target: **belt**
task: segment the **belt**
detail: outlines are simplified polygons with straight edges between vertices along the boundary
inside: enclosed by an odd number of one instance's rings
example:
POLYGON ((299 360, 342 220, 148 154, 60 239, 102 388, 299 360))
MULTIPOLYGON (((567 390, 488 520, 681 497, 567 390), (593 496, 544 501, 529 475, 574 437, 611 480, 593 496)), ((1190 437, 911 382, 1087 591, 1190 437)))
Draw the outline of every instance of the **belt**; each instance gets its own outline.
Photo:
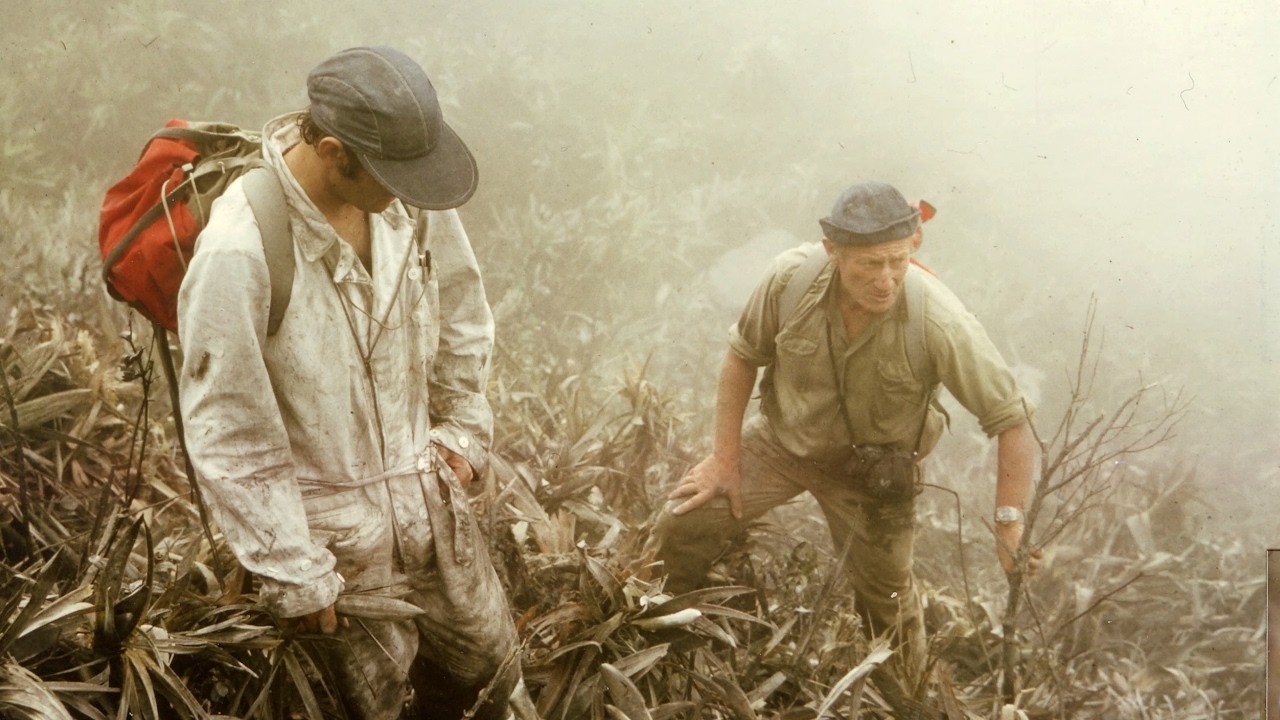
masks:
POLYGON ((446 546, 445 540, 450 540, 455 561, 462 566, 470 565, 475 553, 469 505, 466 498, 466 492, 455 473, 440 457, 432 445, 418 455, 411 463, 360 479, 340 482, 327 482, 299 479, 299 484, 332 489, 331 495, 363 488, 401 477, 417 476, 431 523, 433 535, 438 547, 446 546), (442 521, 447 514, 452 537, 443 537, 442 521))

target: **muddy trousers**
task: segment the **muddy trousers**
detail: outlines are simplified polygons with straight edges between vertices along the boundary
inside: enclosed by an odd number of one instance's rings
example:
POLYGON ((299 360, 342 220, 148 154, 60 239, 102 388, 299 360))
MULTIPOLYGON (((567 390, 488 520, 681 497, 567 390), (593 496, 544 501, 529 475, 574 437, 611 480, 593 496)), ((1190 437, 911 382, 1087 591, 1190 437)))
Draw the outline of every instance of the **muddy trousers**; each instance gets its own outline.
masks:
POLYGON ((925 658, 925 640, 921 606, 911 571, 914 534, 914 499, 903 503, 873 504, 841 478, 833 477, 811 462, 798 458, 782 447, 758 417, 744 428, 740 466, 743 519, 733 518, 726 498, 717 498, 679 517, 669 512, 680 502, 672 501, 662 512, 650 538, 647 553, 664 563, 667 592, 683 593, 701 586, 712 564, 755 519, 804 492, 812 493, 824 514, 836 553, 847 548, 842 560, 844 573, 853 590, 856 608, 872 636, 891 634, 899 672, 905 677, 919 678, 925 658))
POLYGON ((346 583, 346 592, 396 596, 423 611, 414 619, 393 621, 351 617, 332 639, 317 640, 319 653, 333 679, 348 716, 365 720, 393 720, 400 718, 410 687, 416 698, 410 716, 432 720, 459 720, 483 691, 488 698, 474 717, 478 720, 501 720, 507 717, 508 698, 520 680, 519 641, 506 595, 485 548, 483 536, 465 501, 451 502, 450 488, 432 475, 399 479, 367 491, 306 499, 313 539, 331 549, 346 583))
POLYGON ((328 671, 332 673, 348 717, 367 719, 460 720, 483 693, 486 698, 473 717, 477 720, 502 720, 508 716, 508 700, 520 678, 518 639, 503 596, 498 594, 478 603, 474 611, 411 595, 405 600, 429 610, 429 615, 417 621, 389 622, 350 618, 347 627, 339 629, 336 640, 322 640, 330 645, 317 647, 328 671), (402 714, 409 688, 413 693, 413 704, 402 714))

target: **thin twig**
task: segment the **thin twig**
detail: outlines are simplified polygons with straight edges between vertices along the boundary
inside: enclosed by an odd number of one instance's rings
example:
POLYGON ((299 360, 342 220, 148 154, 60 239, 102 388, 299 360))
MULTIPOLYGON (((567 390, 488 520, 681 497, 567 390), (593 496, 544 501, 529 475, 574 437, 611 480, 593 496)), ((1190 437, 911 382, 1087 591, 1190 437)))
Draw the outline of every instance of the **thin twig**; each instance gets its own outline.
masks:
POLYGON ((1085 609, 1068 619, 1062 622, 1054 632, 1054 637, 1061 633, 1065 628, 1093 612, 1097 607, 1125 589, 1138 580, 1146 575, 1142 572, 1138 572, 1136 575, 1110 591, 1100 596, 1085 609))
POLYGON ((157 322, 154 326, 153 338, 160 346, 162 365, 169 388, 172 407, 171 411, 178 441, 182 452, 184 465, 205 537, 209 543, 212 564, 219 578, 225 578, 226 569, 222 565, 208 515, 207 506, 202 494, 186 442, 180 403, 177 374, 168 343, 168 334, 157 322))

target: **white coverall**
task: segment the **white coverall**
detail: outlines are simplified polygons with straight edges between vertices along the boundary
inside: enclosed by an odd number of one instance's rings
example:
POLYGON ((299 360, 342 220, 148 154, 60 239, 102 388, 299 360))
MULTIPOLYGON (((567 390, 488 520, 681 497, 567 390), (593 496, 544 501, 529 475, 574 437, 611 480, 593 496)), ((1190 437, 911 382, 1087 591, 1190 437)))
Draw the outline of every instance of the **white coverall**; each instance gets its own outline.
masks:
POLYGON ((280 617, 296 617, 329 607, 340 592, 381 594, 405 599, 427 611, 416 622, 351 621, 332 645, 344 696, 360 716, 394 719, 400 712, 408 666, 419 652, 465 684, 486 682, 518 645, 509 608, 460 485, 432 447, 436 442, 465 457, 478 472, 485 467, 493 420, 484 394, 494 327, 473 251, 455 210, 423 214, 429 229, 425 249, 415 240, 415 223, 398 201, 371 219, 372 274, 308 198, 284 164, 282 153, 299 140, 292 114, 272 120, 264 131, 264 154, 285 187, 296 265, 291 301, 276 335, 266 335, 270 289, 260 231, 238 181, 215 202, 179 296, 179 334, 185 357, 180 385, 188 448, 214 519, 240 562, 261 580, 261 600, 280 617))

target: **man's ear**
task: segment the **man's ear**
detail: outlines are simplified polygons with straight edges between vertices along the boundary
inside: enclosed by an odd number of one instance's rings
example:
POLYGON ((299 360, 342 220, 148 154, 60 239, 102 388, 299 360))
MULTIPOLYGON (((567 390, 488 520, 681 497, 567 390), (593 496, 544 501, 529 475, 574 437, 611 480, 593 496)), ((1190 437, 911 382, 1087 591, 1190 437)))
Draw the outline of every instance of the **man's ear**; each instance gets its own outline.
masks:
POLYGON ((836 245, 832 241, 825 237, 824 237, 822 241, 823 246, 829 259, 833 262, 835 261, 835 251, 836 245))
POLYGON ((912 237, 912 250, 913 252, 917 250, 921 247, 923 239, 923 229, 922 226, 917 228, 912 237))
POLYGON ((318 141, 315 146, 316 155, 328 166, 338 168, 343 167, 346 154, 345 148, 342 142, 335 137, 331 136, 325 136, 318 141))

